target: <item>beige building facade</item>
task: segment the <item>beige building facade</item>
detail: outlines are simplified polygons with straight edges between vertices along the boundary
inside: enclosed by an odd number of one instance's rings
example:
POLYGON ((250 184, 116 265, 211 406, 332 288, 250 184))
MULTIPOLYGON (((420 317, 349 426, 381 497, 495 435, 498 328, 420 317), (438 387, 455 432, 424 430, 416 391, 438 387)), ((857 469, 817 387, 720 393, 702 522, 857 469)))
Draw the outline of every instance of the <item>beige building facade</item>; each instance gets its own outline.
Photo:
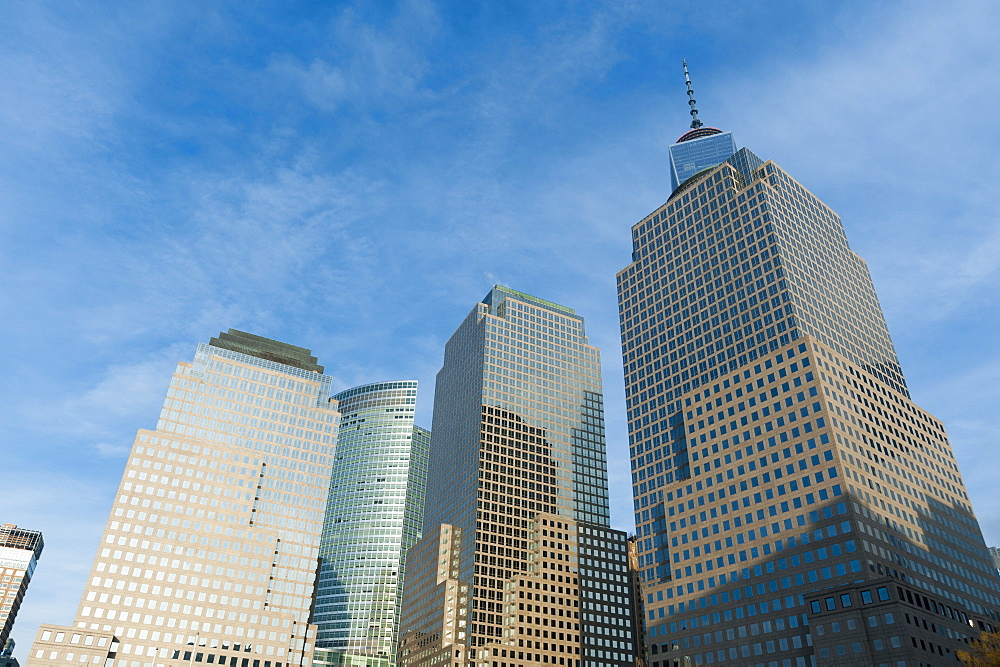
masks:
POLYGON ((140 430, 135 441, 75 618, 70 626, 41 626, 27 661, 29 665, 103 664, 109 667, 153 667, 202 663, 240 667, 310 666, 317 628, 309 623, 321 533, 339 416, 330 396, 330 380, 308 350, 233 330, 199 346, 193 362, 180 362, 172 379, 156 430, 140 430))

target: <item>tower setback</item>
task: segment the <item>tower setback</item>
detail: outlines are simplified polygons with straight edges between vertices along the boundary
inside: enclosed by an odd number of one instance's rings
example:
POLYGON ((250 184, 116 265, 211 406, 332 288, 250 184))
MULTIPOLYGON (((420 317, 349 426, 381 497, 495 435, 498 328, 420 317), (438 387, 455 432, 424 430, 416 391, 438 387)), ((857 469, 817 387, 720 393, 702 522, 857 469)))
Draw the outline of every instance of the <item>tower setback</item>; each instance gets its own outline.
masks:
POLYGON ((632 665, 635 658, 625 534, 609 528, 604 423, 599 351, 588 343, 582 318, 569 308, 497 285, 472 311, 447 343, 443 365, 437 376, 423 539, 409 553, 401 624, 400 663, 408 667, 436 665, 632 665))

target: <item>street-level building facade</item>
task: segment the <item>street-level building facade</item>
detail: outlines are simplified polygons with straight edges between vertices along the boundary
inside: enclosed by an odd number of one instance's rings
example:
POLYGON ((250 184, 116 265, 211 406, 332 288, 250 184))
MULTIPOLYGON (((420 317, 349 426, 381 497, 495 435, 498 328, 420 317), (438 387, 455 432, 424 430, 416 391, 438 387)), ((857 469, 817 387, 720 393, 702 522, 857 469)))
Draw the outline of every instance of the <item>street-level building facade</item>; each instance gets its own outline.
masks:
POLYGON ((782 169, 743 148, 680 183, 667 202, 633 226, 633 260, 618 276, 639 568, 644 597, 650 667, 692 664, 759 665, 919 665, 951 663, 968 640, 1000 622, 1000 586, 942 424, 911 401, 866 265, 849 247, 839 216, 782 169))

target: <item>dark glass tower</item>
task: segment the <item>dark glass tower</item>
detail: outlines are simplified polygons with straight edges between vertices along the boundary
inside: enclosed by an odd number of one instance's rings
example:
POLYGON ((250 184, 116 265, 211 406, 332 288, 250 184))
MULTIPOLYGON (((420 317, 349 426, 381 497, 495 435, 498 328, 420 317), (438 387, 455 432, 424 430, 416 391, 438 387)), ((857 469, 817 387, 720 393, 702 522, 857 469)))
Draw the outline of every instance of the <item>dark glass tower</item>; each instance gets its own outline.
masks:
MULTIPOLYGON (((998 582, 942 424, 911 402, 865 262, 850 249, 838 216, 784 171, 744 148, 681 182, 667 202, 633 227, 633 262, 617 275, 640 570, 645 598, 650 667, 680 664, 774 665, 933 664, 952 660, 964 641, 1000 620, 998 582)), ((686 143, 716 139, 720 134, 687 140, 697 127, 670 150, 674 174, 686 143)))

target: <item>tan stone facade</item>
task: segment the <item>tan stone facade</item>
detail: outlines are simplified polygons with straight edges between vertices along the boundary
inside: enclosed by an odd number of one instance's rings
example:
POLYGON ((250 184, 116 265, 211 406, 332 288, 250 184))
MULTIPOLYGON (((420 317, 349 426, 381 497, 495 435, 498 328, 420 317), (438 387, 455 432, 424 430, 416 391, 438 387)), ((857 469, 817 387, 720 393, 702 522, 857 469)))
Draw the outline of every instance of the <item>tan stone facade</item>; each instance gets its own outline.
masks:
POLYGON ((411 583, 406 587, 401 625, 406 630, 401 637, 398 655, 398 662, 414 667, 427 667, 439 665, 456 666, 467 664, 467 635, 468 587, 459 581, 459 557, 462 541, 461 532, 447 524, 441 524, 434 535, 425 535, 423 540, 409 552, 407 573, 412 573, 411 583))
POLYGON ((328 403, 329 379, 317 371, 275 362, 274 352, 264 358, 203 344, 193 363, 180 363, 172 380, 156 431, 142 430, 137 435, 74 621, 70 627, 43 626, 28 657, 28 665, 41 666, 108 659, 108 667, 148 667, 202 663, 240 667, 302 666, 311 664, 315 631, 309 617, 338 416, 335 403, 328 403))

